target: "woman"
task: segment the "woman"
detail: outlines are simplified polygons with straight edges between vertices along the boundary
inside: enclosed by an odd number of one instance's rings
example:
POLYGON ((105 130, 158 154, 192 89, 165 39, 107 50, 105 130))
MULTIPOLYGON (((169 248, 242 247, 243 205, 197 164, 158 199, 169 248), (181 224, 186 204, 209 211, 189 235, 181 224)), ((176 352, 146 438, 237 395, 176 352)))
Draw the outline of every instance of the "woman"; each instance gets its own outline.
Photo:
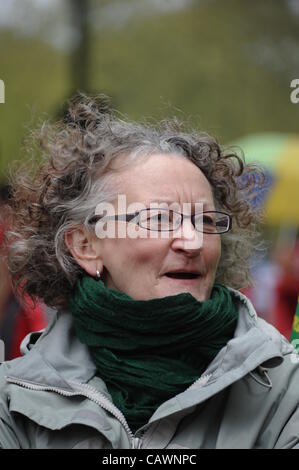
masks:
POLYGON ((248 299, 237 291, 249 282, 249 263, 259 218, 249 204, 250 187, 254 182, 252 170, 235 154, 222 151, 214 139, 203 133, 186 133, 175 120, 155 126, 124 121, 111 111, 103 97, 93 100, 84 97, 71 105, 67 116, 59 126, 43 127, 40 138, 44 151, 42 164, 37 172, 25 175, 23 170, 14 178, 14 217, 10 240, 9 267, 17 290, 57 308, 57 315, 45 331, 28 335, 21 345, 23 357, 3 364, 1 370, 0 444, 5 448, 285 448, 298 446, 299 415, 297 411, 299 374, 292 347, 274 328, 258 318, 248 299), (240 175, 245 175, 246 187, 237 183, 240 175))

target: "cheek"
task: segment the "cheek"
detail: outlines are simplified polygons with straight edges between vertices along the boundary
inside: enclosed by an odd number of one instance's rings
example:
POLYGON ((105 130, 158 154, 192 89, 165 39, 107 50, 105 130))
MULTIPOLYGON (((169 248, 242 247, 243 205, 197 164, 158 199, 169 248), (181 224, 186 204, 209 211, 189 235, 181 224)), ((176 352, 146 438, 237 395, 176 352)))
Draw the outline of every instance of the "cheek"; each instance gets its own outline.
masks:
POLYGON ((167 244, 164 240, 142 239, 138 239, 134 240, 129 240, 127 248, 126 248, 128 256, 130 256, 133 262, 141 266, 142 265, 147 270, 151 267, 155 267, 159 268, 165 257, 167 253, 167 244))
POLYGON ((148 269, 149 265, 154 265, 156 260, 157 264, 161 262, 167 249, 165 241, 141 238, 132 239, 130 238, 124 238, 122 239, 108 239, 104 241, 103 248, 104 257, 103 260, 105 266, 105 260, 107 265, 111 264, 111 261, 116 262, 118 266, 126 266, 127 269, 130 264, 133 267, 143 265, 148 269))
POLYGON ((206 247, 205 253, 206 265, 209 271, 215 272, 217 269, 221 254, 221 242, 220 237, 216 236, 218 237, 213 240, 210 240, 206 247))

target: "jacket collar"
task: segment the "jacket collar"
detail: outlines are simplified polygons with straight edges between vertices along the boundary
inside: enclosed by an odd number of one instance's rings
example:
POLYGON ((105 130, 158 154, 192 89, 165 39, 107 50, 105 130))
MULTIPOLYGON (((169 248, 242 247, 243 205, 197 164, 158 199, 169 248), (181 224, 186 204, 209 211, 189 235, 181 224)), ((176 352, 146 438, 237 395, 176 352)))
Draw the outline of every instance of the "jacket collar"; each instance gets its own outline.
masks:
MULTIPOLYGON (((171 420, 190 413, 198 405, 243 377, 261 365, 269 367, 275 367, 283 361, 283 346, 288 347, 282 336, 272 327, 262 320, 258 319, 253 307, 248 299, 237 291, 231 290, 239 312, 238 322, 234 337, 218 354, 211 363, 205 373, 206 380, 200 379, 185 391, 160 405, 148 422, 152 423, 167 417, 165 426, 171 420)), ((47 328, 43 331, 30 334, 23 340, 21 348, 24 357, 5 363, 6 367, 6 375, 18 380, 49 387, 56 387, 72 391, 72 386, 69 382, 88 383, 106 395, 107 389, 104 382, 95 378, 96 370, 86 345, 82 344, 76 337, 70 312, 63 311, 57 313, 47 328)), ((40 414, 36 406, 36 394, 24 388, 21 400, 19 393, 14 395, 14 388, 10 394, 11 399, 10 404, 11 410, 24 414, 43 426, 50 427, 51 417, 44 408, 40 414)), ((53 428, 66 426, 76 421, 100 429, 103 434, 102 424, 95 425, 93 421, 86 418, 84 422, 76 414, 78 409, 77 401, 75 407, 69 407, 69 412, 62 423, 53 422, 53 428)), ((106 417, 101 415, 107 426, 106 417)), ((85 400, 85 407, 91 405, 85 400)))
MULTIPOLYGON (((6 363, 8 371, 8 375, 18 379, 40 384, 58 387, 69 388, 68 381, 86 383, 96 374, 96 368, 93 362, 87 346, 80 342, 75 333, 71 314, 65 310, 56 313, 51 322, 45 330, 27 335, 21 345, 21 351, 24 356, 15 360, 6 363)), ((218 354, 210 364, 205 374, 211 374, 214 380, 233 371, 233 376, 243 376, 253 370, 260 365, 267 367, 275 367, 283 361, 283 338, 275 328, 258 318, 250 301, 242 294, 234 289, 230 289, 237 307, 239 314, 238 322, 234 337, 218 354)))
POLYGON ((70 388, 68 381, 83 383, 87 382, 96 374, 96 368, 93 362, 87 347, 80 342, 75 333, 71 314, 66 311, 60 311, 55 313, 47 328, 38 332, 28 334, 21 343, 21 352, 24 356, 6 363, 8 371, 8 375, 18 379, 44 385, 49 385, 55 387, 70 388))

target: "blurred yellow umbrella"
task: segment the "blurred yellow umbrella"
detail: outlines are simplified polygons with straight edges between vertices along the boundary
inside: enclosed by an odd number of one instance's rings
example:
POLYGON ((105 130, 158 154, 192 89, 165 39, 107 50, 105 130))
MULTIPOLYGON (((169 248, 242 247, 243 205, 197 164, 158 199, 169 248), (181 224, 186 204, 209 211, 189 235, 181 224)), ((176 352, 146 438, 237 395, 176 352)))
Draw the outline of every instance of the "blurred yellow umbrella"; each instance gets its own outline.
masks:
POLYGON ((262 165, 265 169, 267 173, 271 175, 271 186, 265 198, 265 215, 269 224, 295 226, 299 226, 299 135, 272 133, 251 135, 233 142, 233 146, 239 146, 243 150, 246 162, 257 163, 262 165))

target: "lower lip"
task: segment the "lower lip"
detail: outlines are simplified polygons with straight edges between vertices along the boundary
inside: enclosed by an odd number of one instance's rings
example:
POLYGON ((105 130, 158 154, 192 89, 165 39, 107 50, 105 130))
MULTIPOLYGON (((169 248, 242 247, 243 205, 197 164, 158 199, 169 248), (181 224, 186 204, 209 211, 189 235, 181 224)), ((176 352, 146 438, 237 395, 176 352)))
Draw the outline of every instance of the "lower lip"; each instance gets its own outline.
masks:
POLYGON ((173 281, 180 284, 187 285, 192 285, 197 284, 200 278, 199 276, 195 278, 186 279, 180 278, 174 278, 166 276, 163 276, 166 278, 171 281, 173 281))

